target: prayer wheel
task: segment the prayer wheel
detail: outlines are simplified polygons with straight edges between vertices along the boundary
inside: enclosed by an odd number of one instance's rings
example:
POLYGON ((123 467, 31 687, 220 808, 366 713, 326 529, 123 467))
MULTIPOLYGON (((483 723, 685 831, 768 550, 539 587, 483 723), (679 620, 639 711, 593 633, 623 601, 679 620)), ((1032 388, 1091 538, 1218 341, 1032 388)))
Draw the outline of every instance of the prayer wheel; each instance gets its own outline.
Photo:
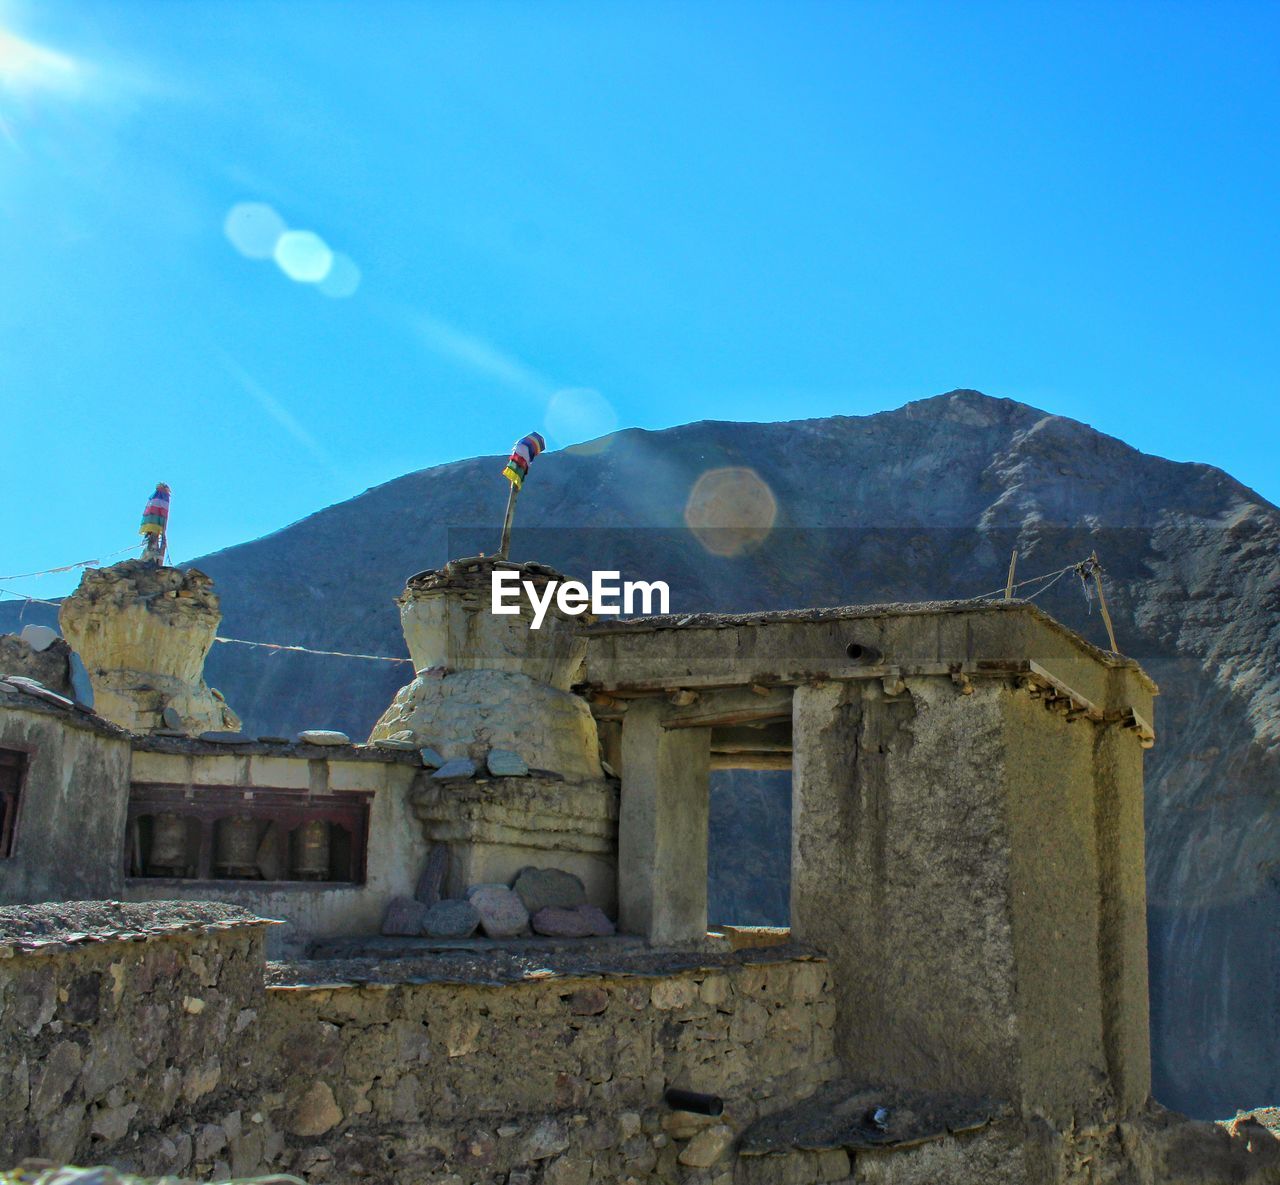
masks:
POLYGON ((147 865, 147 874, 153 876, 180 876, 185 874, 188 862, 186 821, 178 814, 166 812, 154 816, 152 820, 152 836, 147 865))
POLYGON ((218 824, 215 854, 215 867, 220 876, 235 878, 257 878, 259 874, 257 863, 258 834, 259 828, 257 820, 247 815, 222 819, 218 824))
POLYGON ((312 880, 324 880, 330 877, 330 825, 325 820, 313 819, 303 824, 293 832, 294 846, 291 872, 297 879, 312 880))

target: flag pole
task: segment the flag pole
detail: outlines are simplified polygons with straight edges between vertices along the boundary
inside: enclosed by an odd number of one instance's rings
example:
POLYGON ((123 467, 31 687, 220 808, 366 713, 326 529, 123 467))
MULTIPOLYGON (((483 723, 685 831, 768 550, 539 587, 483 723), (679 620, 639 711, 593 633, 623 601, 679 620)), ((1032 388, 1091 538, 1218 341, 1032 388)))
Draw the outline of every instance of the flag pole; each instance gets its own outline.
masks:
POLYGON ((504 560, 508 558, 510 539, 516 502, 519 488, 511 482, 502 530, 500 547, 498 553, 498 558, 504 560))
POLYGON ((510 487, 497 559, 506 561, 509 553, 510 539, 517 497, 532 461, 545 449, 545 440, 539 433, 533 432, 517 441, 502 474, 510 482, 510 487))
POLYGON ((154 492, 145 506, 140 531, 145 541, 144 560, 158 566, 163 566, 167 550, 167 523, 169 511, 170 486, 163 482, 158 482, 154 492))

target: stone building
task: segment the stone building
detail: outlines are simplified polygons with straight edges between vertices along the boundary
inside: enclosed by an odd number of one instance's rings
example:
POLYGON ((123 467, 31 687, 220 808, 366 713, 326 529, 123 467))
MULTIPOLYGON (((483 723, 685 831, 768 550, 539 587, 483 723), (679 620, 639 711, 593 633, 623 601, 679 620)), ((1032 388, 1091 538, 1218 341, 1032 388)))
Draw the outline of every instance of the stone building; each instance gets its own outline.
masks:
MULTIPOLYGON (((593 623, 559 615, 538 631, 486 612, 491 560, 475 559, 411 579, 400 606, 415 673, 363 745, 332 735, 250 738, 201 677, 218 610, 207 580, 162 569, 95 575, 64 607, 64 630, 82 652, 101 716, 20 676, 0 680, 0 782, 13 821, 0 862, 0 1091, 9 1122, 0 1159, 37 1155, 204 1177, 290 1169, 308 1180, 573 1185, 595 1182, 903 1182, 1278 1181, 1280 1143, 1254 1119, 1223 1127, 1186 1121, 1150 1103, 1142 801, 1142 752, 1154 742, 1151 682, 1133 662, 1095 649, 1027 603, 959 602, 593 623), (791 930, 746 949, 706 931, 707 825, 711 769, 790 768, 793 780, 791 930), (428 918, 437 897, 481 927, 481 937, 440 938, 428 918), (522 912, 530 868, 576 895, 522 912), (616 919, 604 929, 572 928, 583 917, 616 919)), ((558 574, 523 564, 524 578, 546 582, 558 574)))

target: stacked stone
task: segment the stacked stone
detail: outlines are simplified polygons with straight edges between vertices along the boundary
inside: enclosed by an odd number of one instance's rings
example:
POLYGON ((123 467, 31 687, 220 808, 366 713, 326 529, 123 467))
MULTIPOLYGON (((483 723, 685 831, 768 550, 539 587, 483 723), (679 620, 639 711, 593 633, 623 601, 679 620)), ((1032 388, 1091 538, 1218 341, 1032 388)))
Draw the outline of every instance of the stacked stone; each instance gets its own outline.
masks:
POLYGON ((47 626, 27 625, 20 635, 0 635, 0 675, 15 675, 35 681, 49 690, 66 698, 76 698, 76 689, 73 684, 72 651, 69 645, 47 626))
POLYGON ((92 685, 95 711, 109 720, 134 732, 166 731, 190 734, 239 730, 240 720, 216 691, 205 684, 202 670, 222 616, 210 577, 194 569, 184 570, 131 560, 107 568, 86 570, 75 593, 63 601, 58 615, 63 635, 82 659, 92 685))
POLYGON ((755 1120, 809 1093, 833 1072, 833 1017, 824 962, 782 959, 648 976, 548 977, 500 987, 454 983, 271 990, 266 1018, 277 1038, 262 1054, 285 1073, 281 1107, 271 1117, 288 1131, 296 1158, 290 1167, 314 1180, 430 1180, 459 1185, 504 1181, 511 1185, 619 1185, 680 1180, 695 1185, 729 1185, 734 1179, 737 1137, 755 1120), (673 1111, 661 1101, 669 1085, 721 1095, 726 1102, 722 1116, 708 1117, 673 1111))
POLYGON ((0 1071, 0 1168, 30 1157, 82 1164, 103 1161, 150 1174, 193 1174, 203 1179, 250 1175, 286 1156, 286 1134, 268 1118, 248 1049, 261 1040, 259 1016, 263 1006, 263 929, 268 924, 232 906, 204 903, 128 904, 91 901, 0 910, 0 1044, 5 1056, 0 1071))
POLYGON ((527 867, 519 871, 512 884, 486 883, 469 886, 461 898, 442 897, 449 866, 448 847, 437 844, 431 850, 413 898, 395 898, 388 907, 381 931, 386 935, 446 939, 468 939, 478 932, 490 939, 512 939, 533 934, 562 938, 606 937, 615 934, 614 924, 600 908, 588 902, 582 879, 558 869, 527 867))
MULTIPOLYGON (((585 700, 569 690, 584 661, 586 642, 577 629, 582 620, 551 609, 541 627, 533 631, 527 602, 519 615, 492 614, 490 576, 500 567, 543 587, 560 576, 545 566, 479 558, 413 577, 399 601, 403 631, 418 676, 399 692, 368 738, 375 745, 418 749, 428 771, 413 793, 413 807, 429 843, 449 845, 452 858, 444 893, 450 900, 475 902, 476 891, 496 884, 510 889, 533 851, 546 852, 545 864, 578 877, 587 901, 608 913, 616 903, 617 783, 604 772, 595 721, 585 700)), ((499 892, 481 893, 479 912, 503 910, 485 933, 523 932, 530 919, 515 927, 512 903, 499 892)), ((586 922, 549 914, 541 923, 554 930, 584 929, 586 922)), ((461 911, 451 906, 450 920, 460 925, 461 911)), ((575 908, 544 902, 539 908, 575 908)))

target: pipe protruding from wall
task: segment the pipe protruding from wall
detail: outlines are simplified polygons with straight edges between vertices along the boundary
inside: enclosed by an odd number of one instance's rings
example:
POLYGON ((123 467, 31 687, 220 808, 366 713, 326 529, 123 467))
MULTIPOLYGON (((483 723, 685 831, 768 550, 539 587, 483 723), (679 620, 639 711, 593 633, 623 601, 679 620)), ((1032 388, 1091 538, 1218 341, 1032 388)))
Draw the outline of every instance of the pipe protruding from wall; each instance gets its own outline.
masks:
POLYGON ((679 1088, 669 1088, 664 1095, 664 1102, 672 1109, 710 1116, 720 1116, 724 1109, 724 1102, 720 1096, 684 1090, 679 1088))

